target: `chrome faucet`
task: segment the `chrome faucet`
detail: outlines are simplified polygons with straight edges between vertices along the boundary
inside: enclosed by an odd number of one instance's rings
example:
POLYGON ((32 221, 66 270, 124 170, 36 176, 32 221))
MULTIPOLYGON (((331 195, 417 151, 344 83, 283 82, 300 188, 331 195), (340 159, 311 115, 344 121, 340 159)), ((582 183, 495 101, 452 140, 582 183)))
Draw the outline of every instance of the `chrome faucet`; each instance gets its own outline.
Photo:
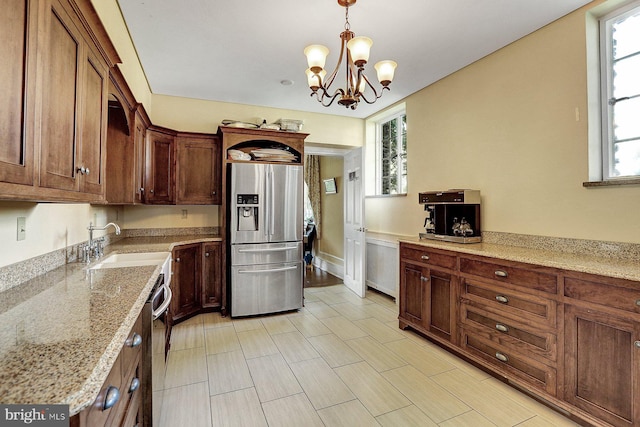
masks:
POLYGON ((108 227, 113 226, 115 230, 115 234, 118 235, 122 232, 120 228, 116 223, 111 222, 101 227, 95 226, 90 221, 90 225, 87 228, 89 232, 89 239, 88 243, 84 248, 84 261, 88 263, 91 262, 92 255, 96 258, 102 255, 102 242, 104 242, 104 238, 96 239, 94 241, 93 234, 93 230, 106 230, 108 227))

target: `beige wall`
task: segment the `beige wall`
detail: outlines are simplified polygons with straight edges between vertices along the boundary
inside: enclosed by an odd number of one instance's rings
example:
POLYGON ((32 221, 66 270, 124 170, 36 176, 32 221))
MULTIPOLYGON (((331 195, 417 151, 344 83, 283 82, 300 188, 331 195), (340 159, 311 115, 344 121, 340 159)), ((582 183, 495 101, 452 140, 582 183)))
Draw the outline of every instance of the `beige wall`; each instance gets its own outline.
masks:
POLYGON ((344 251, 343 252, 344 240, 344 191, 343 168, 344 162, 342 157, 326 156, 321 157, 320 170, 321 179, 336 178, 337 194, 325 194, 323 190, 321 194, 322 218, 322 237, 318 242, 316 247, 319 252, 320 257, 338 265, 343 265, 344 251))
MULTIPOLYGON (((87 228, 90 222, 99 225, 104 225, 109 222, 115 222, 122 226, 124 225, 122 208, 111 207, 93 206, 86 204, 67 204, 15 202, 3 202, 0 205, 0 267, 8 265, 88 240, 88 233, 87 228), (26 240, 17 241, 17 217, 26 217, 26 240)), ((100 237, 106 233, 101 231, 95 231, 95 237, 100 237)), ((111 233, 113 229, 106 230, 111 233)))
POLYGON ((484 230, 548 236, 640 243, 640 222, 636 219, 640 208, 640 186, 632 186, 585 189, 581 184, 588 179, 588 142, 585 8, 565 17, 407 98, 408 148, 408 197, 372 198, 366 200, 367 226, 370 230, 415 235, 421 231, 424 215, 416 194, 421 191, 460 188, 480 189, 482 196, 482 224, 484 230))

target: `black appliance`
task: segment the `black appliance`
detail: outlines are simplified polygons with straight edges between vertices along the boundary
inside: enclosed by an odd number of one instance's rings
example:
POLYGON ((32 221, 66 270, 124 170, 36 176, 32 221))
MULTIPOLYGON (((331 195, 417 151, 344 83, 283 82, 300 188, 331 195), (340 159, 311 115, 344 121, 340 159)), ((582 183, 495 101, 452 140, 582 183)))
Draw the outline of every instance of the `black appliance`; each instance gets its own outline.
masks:
POLYGON ((419 203, 424 205, 426 213, 424 224, 425 232, 419 235, 421 239, 427 239, 447 241, 461 243, 474 243, 481 242, 480 201, 480 192, 476 190, 454 190, 427 192, 419 193, 419 203))

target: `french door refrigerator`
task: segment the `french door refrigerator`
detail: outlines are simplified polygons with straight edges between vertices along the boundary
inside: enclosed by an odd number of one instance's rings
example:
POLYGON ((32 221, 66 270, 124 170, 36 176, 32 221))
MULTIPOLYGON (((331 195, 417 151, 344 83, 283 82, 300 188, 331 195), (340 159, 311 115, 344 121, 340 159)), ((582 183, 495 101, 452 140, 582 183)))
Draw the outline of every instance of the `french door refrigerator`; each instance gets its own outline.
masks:
POLYGON ((230 287, 231 317, 245 316, 301 309, 303 302, 303 188, 303 167, 298 165, 245 163, 231 163, 229 174, 230 189, 229 194, 229 231, 231 275, 230 287))

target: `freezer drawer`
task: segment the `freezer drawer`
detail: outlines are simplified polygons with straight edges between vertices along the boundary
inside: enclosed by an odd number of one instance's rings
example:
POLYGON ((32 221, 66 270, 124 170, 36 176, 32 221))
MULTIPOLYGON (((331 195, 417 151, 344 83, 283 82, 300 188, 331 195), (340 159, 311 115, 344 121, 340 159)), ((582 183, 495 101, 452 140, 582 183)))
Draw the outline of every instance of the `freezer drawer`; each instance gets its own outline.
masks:
POLYGON ((231 246, 231 265, 248 265, 293 262, 301 261, 303 257, 303 246, 302 242, 285 242, 281 243, 245 244, 231 246))
POLYGON ((303 296, 303 263, 299 261, 294 263, 265 264, 246 266, 232 266, 231 271, 232 276, 231 293, 231 316, 235 317, 279 312, 298 309, 302 308, 303 296))

